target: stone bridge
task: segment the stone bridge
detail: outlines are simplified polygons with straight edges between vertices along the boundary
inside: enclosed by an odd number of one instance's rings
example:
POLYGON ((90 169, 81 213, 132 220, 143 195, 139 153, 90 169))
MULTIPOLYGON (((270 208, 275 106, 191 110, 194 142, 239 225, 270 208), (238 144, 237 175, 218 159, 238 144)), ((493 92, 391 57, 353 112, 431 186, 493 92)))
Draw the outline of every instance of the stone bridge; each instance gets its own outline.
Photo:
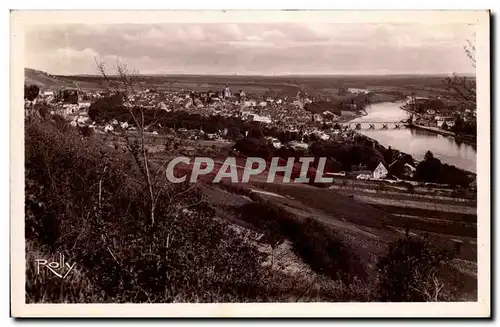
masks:
POLYGON ((399 129, 407 127, 410 125, 407 121, 402 121, 396 122, 392 121, 352 121, 350 122, 336 123, 336 125, 340 125, 341 129, 346 130, 350 129, 359 130, 363 129, 372 130, 382 130, 399 129))

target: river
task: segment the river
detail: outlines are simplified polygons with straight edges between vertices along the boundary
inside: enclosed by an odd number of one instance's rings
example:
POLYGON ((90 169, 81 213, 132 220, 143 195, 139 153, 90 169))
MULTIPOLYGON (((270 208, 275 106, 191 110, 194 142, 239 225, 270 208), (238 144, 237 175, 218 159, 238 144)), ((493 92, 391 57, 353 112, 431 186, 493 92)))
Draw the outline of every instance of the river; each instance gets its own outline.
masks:
MULTIPOLYGON (((390 146, 395 149, 411 155, 417 160, 422 160, 426 152, 430 150, 441 162, 446 163, 471 172, 476 172, 476 149, 472 146, 455 140, 453 137, 445 136, 422 130, 405 128, 399 129, 394 129, 389 125, 389 130, 380 130, 381 125, 376 123, 375 130, 360 129, 361 133, 377 141, 382 145, 386 147, 390 146)), ((368 115, 357 118, 351 122, 375 121, 384 122, 400 121, 404 119, 408 119, 408 113, 400 108, 403 102, 383 102, 370 105, 365 109, 368 115)))

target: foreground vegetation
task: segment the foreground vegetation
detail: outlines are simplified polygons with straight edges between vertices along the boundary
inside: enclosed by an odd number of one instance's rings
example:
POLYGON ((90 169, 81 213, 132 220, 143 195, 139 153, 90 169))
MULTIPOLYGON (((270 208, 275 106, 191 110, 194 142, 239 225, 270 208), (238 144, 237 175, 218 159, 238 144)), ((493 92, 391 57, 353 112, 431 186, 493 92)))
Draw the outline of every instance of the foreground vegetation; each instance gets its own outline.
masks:
POLYGON ((33 262, 28 261, 27 298, 32 301, 59 302, 160 302, 183 301, 248 301, 261 299, 262 289, 258 253, 233 235, 225 224, 212 219, 210 211, 200 200, 201 194, 194 187, 165 185, 165 195, 159 199, 157 219, 154 226, 149 225, 149 205, 144 182, 131 159, 104 146, 94 139, 81 140, 76 130, 61 131, 54 123, 37 121, 26 125, 26 219, 27 259, 33 257, 32 250, 53 255, 61 252, 76 262, 80 280, 71 279, 67 282, 52 278, 49 284, 33 276, 33 262), (74 292, 62 292, 70 287, 74 292))

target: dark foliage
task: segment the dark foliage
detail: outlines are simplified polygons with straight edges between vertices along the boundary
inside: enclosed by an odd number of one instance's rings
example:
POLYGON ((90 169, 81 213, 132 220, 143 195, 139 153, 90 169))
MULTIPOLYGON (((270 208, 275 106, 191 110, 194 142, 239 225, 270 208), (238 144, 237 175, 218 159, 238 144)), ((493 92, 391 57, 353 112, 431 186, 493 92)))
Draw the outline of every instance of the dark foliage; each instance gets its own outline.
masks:
POLYGON ((256 138, 240 138, 235 143, 234 148, 244 154, 250 157, 259 157, 268 160, 273 156, 273 148, 267 144, 264 140, 260 140, 256 138))
POLYGON ((310 151, 314 156, 321 157, 328 157, 333 159, 341 164, 344 171, 350 171, 353 165, 366 165, 371 170, 375 169, 381 161, 385 166, 386 163, 382 154, 371 146, 363 144, 343 144, 325 141, 320 141, 313 144, 310 151))
POLYGON ((30 85, 26 85, 25 83, 24 88, 24 99, 28 99, 26 100, 33 101, 39 94, 40 90, 38 86, 34 84, 30 85))
POLYGON ((474 119, 474 121, 469 121, 465 122, 462 118, 458 117, 457 117, 454 124, 450 129, 451 131, 460 136, 463 135, 467 135, 476 136, 477 134, 477 123, 474 119))
POLYGON ((128 111, 123 105, 123 97, 119 94, 112 94, 114 95, 105 96, 98 99, 89 107, 88 114, 91 119, 99 123, 107 122, 113 119, 117 119, 119 121, 127 121, 130 119, 130 115, 128 111))
POLYGON ((460 186, 465 187, 469 185, 470 179, 467 173, 453 166, 441 163, 441 161, 433 156, 432 152, 428 151, 423 161, 419 163, 416 169, 415 179, 419 181, 452 185, 453 186, 460 186))
POLYGON ((78 104, 78 91, 76 90, 70 90, 66 89, 64 90, 60 90, 60 92, 56 95, 57 99, 63 102, 64 103, 74 104, 78 104))
POLYGON ((398 302, 421 302, 426 301, 439 300, 439 278, 438 274, 440 265, 448 260, 452 258, 452 252, 438 248, 428 241, 423 239, 403 238, 390 245, 389 252, 386 256, 379 259, 377 266, 379 270, 380 276, 379 292, 381 301, 398 302))

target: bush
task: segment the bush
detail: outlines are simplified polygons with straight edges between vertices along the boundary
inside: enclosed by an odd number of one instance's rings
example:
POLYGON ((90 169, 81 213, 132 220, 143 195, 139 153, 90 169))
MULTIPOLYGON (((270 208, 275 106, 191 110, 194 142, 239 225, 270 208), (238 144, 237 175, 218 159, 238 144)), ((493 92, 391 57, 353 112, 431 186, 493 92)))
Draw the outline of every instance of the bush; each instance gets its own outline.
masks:
POLYGON ((120 121, 127 121, 130 119, 130 115, 125 107, 124 108, 123 96, 119 94, 112 94, 114 95, 105 96, 96 100, 95 102, 90 105, 88 112, 89 117, 94 121, 101 123, 116 119, 120 121))
POLYGON ((24 99, 26 99, 30 101, 33 101, 39 94, 40 90, 38 86, 36 84, 28 85, 25 84, 24 87, 24 99))
POLYGON ((79 129, 83 136, 88 137, 92 136, 94 132, 94 130, 88 126, 81 126, 83 127, 79 127, 79 129))
POLYGON ((348 245, 341 237, 328 227, 313 219, 309 218, 300 225, 299 233, 294 240, 294 246, 302 258, 316 271, 335 279, 340 279, 348 288, 356 276, 362 279, 366 277, 363 265, 361 263, 358 255, 348 245))
POLYGON ((442 164, 441 161, 433 156, 432 152, 428 151, 425 156, 425 159, 417 165, 415 176, 416 180, 434 183, 446 184, 454 186, 460 185, 464 187, 469 185, 470 179, 466 172, 455 167, 446 164, 442 164))
POLYGON ((439 249, 427 240, 407 237, 399 240, 391 244, 389 248, 389 253, 384 257, 380 258, 377 264, 380 276, 379 291, 381 301, 398 302, 412 302, 437 301, 441 299, 440 295, 443 285, 439 279, 439 269, 442 263, 450 259, 452 255, 450 251, 439 249))

